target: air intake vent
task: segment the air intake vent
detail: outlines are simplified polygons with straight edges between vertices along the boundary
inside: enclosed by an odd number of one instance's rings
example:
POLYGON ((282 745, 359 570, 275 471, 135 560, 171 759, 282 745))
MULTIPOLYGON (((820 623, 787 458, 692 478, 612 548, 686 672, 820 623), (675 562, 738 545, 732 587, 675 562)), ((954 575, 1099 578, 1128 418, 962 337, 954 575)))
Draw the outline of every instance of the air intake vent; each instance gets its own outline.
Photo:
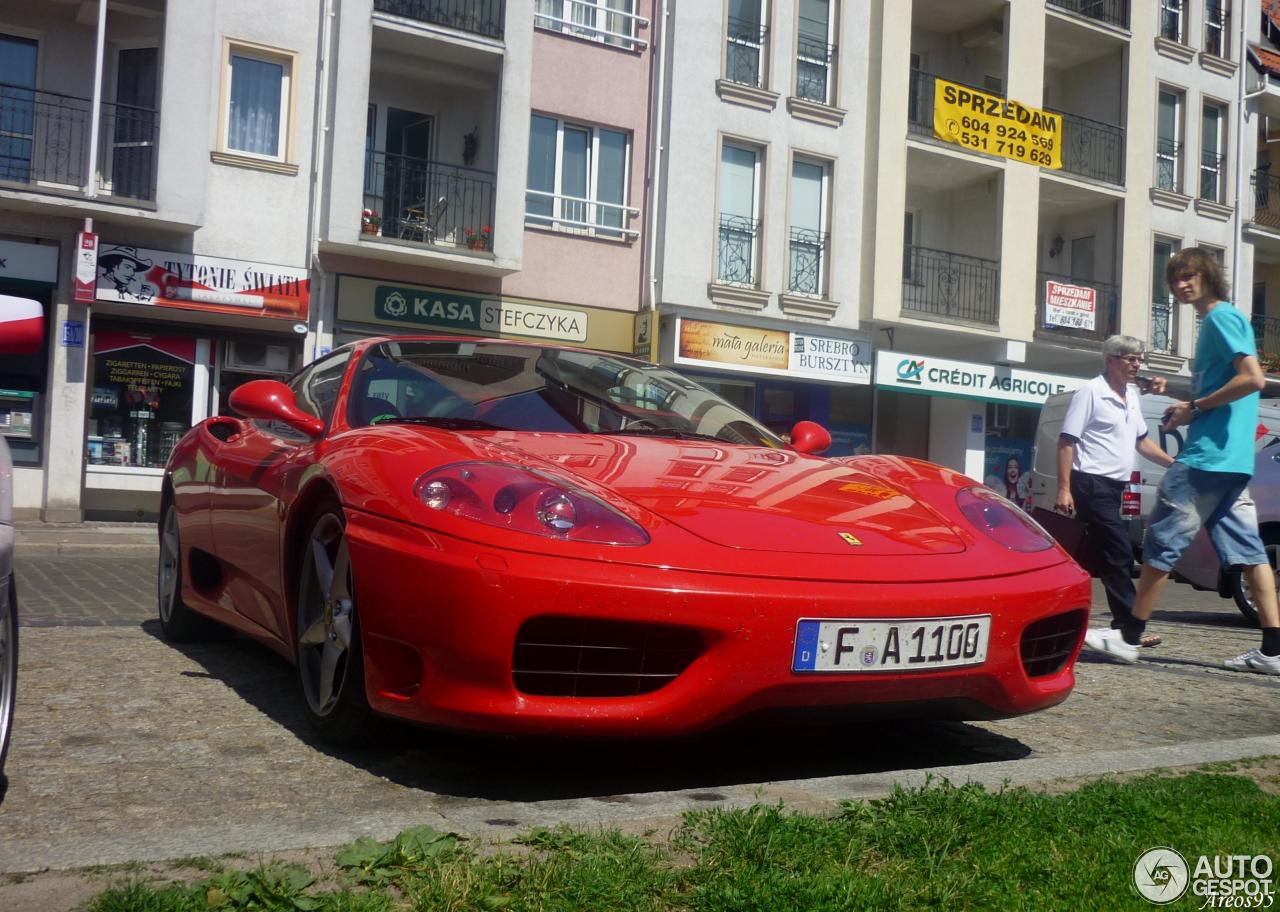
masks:
POLYGON ((1083 608, 1035 621, 1024 630, 1021 640, 1021 660, 1027 675, 1032 678, 1048 676, 1058 672, 1064 668, 1070 655, 1078 643, 1087 620, 1087 613, 1083 608))
POLYGON ((677 678, 703 650, 702 639, 696 631, 666 625, 560 617, 538 617, 526 622, 518 632, 513 659, 513 678, 516 689, 531 695, 582 697, 623 697, 653 692, 677 678))

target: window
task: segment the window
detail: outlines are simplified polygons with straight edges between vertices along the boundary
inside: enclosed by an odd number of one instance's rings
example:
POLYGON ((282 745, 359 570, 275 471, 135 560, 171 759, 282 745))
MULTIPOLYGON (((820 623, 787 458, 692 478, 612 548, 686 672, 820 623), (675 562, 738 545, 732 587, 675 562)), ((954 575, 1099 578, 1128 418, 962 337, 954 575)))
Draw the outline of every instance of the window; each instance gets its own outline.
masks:
POLYGON ((1160 36, 1168 40, 1181 43, 1183 40, 1184 0, 1160 0, 1160 36))
POLYGON ((765 89, 767 83, 767 34, 765 0, 729 0, 726 39, 725 78, 731 82, 765 89))
POLYGON ((289 154, 289 126, 293 56, 289 53, 229 42, 224 87, 224 151, 274 161, 287 161, 289 154))
POLYGON ((320 418, 327 424, 331 419, 350 355, 350 350, 343 350, 316 362, 305 370, 290 383, 295 395, 296 404, 301 410, 320 418))
POLYGON ((834 104, 834 87, 832 79, 836 49, 832 0, 800 0, 797 43, 796 82, 795 93, 797 97, 823 104, 834 104))
POLYGON ((917 271, 913 254, 913 249, 917 246, 920 222, 920 213, 916 210, 906 210, 904 217, 904 244, 903 277, 904 282, 910 282, 915 280, 917 271))
POLYGON ((570 124, 552 117, 534 114, 531 119, 526 205, 526 223, 609 237, 636 237, 638 232, 624 226, 630 217, 638 214, 638 210, 626 205, 629 165, 629 134, 604 128, 570 124))
POLYGON ((1159 93, 1155 175, 1156 188, 1173 192, 1181 192, 1182 112, 1183 95, 1179 92, 1162 88, 1159 93))
POLYGON ((791 220, 788 251, 788 292, 825 297, 826 289, 825 272, 829 239, 827 229, 829 168, 828 164, 797 159, 793 161, 791 193, 791 220))
POLYGON ((535 26, 627 49, 643 47, 647 44, 636 37, 637 29, 649 23, 635 14, 635 0, 536 0, 535 26))
POLYGON ((35 90, 38 46, 35 40, 0 34, 0 180, 28 183, 31 179, 33 150, 35 134, 36 97, 35 90))
POLYGON ((1168 288, 1165 278, 1165 271, 1168 263, 1181 244, 1173 239, 1158 238, 1154 241, 1152 264, 1152 304, 1150 326, 1150 346, 1153 351, 1172 353, 1174 349, 1175 314, 1174 299, 1168 288))
POLYGON ((1200 182, 1199 191, 1200 199, 1218 203, 1222 203, 1224 199, 1226 150, 1225 135, 1226 113, 1224 106, 1211 102, 1205 102, 1202 117, 1200 182))
POLYGON ((758 283, 758 242, 760 230, 759 212, 761 163, 763 157, 760 150, 725 142, 722 148, 719 182, 719 216, 716 277, 718 282, 755 287, 758 283))
POLYGON ((1228 58, 1230 53, 1227 25, 1230 17, 1228 7, 1227 0, 1206 0, 1205 9, 1205 25, 1204 48, 1205 53, 1222 58, 1228 58))

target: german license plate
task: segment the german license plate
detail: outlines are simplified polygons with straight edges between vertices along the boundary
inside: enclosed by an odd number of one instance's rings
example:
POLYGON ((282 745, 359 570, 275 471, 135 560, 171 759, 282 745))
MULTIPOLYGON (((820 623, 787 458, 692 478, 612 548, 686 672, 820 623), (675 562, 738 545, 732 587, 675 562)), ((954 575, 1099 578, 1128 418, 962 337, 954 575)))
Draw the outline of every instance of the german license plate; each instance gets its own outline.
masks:
POLYGON ((793 658, 793 671, 837 673, 898 672, 981 665, 987 658, 991 619, 989 614, 963 617, 923 618, 894 621, 859 619, 802 619, 798 621, 793 658))

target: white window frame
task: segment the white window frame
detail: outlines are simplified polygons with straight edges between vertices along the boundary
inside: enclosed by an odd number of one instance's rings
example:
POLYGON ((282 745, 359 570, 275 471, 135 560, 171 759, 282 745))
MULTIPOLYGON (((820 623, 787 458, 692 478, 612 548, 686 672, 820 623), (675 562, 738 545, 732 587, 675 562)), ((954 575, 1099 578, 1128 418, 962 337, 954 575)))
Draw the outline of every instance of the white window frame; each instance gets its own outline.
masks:
POLYGON ((1198 172, 1199 180, 1197 188, 1197 197, 1215 203, 1223 203, 1227 173, 1227 124, 1230 110, 1228 105, 1206 96, 1202 101, 1201 130, 1201 164, 1198 172), (1204 113, 1205 109, 1215 109, 1218 113, 1216 144, 1219 163, 1211 169, 1205 161, 1204 113), (1215 175, 1216 191, 1210 198, 1203 195, 1204 179, 1207 172, 1215 175))
POLYGON ((1220 57, 1224 59, 1230 59, 1230 44, 1227 24, 1230 20, 1231 10, 1230 0, 1218 0, 1217 7, 1220 14, 1220 21, 1215 23, 1211 16, 1211 6, 1215 0, 1206 0, 1204 11, 1204 51, 1212 56, 1213 52, 1209 50, 1211 44, 1209 37, 1212 32, 1216 32, 1218 46, 1222 52, 1220 57))
POLYGON ((1156 112, 1157 119, 1155 159, 1156 163, 1155 186, 1160 189, 1176 193, 1183 193, 1183 181, 1184 123, 1186 100, 1186 92, 1172 86, 1162 84, 1158 88, 1156 112), (1174 150, 1170 153, 1163 153, 1160 148, 1160 143, 1165 137, 1160 136, 1160 95, 1171 95, 1176 101, 1172 141, 1174 150), (1162 161, 1170 161, 1173 179, 1171 187, 1160 187, 1160 165, 1162 161))
MULTIPOLYGON (((1153 350, 1173 353, 1178 350, 1178 316, 1176 304, 1176 298, 1168 288, 1163 275, 1156 275, 1153 269, 1152 281, 1154 286, 1151 293, 1152 303, 1149 312, 1149 341, 1153 350), (1154 307, 1158 304, 1168 304, 1167 348, 1161 349, 1155 348, 1153 330, 1155 323, 1155 314, 1154 307)), ((1182 239, 1158 234, 1153 236, 1151 246, 1153 266, 1156 256, 1156 246, 1166 242, 1171 248, 1171 256, 1176 254, 1182 249, 1183 243, 1182 239)))
POLYGON ((1185 44, 1186 27, 1186 0, 1160 0, 1158 8, 1159 20, 1157 34, 1167 40, 1185 44), (1170 16, 1176 18, 1176 37, 1165 34, 1165 19, 1170 16))
POLYGON ((625 240, 633 240, 639 237, 639 230, 627 227, 628 220, 639 216, 640 209, 628 205, 603 202, 598 199, 599 131, 603 129, 623 135, 627 138, 623 177, 624 197, 630 199, 634 136, 631 131, 576 122, 535 111, 533 115, 556 121, 557 126, 554 168, 554 190, 550 192, 536 190, 526 187, 526 202, 529 195, 551 199, 553 212, 549 215, 528 212, 526 203, 526 227, 546 228, 605 238, 618 237, 625 240), (566 129, 588 132, 590 136, 588 155, 588 196, 584 198, 568 196, 563 193, 564 136, 566 129), (574 206, 586 207, 589 216, 591 209, 616 209, 622 212, 622 227, 606 225, 590 219, 577 219, 565 214, 565 210, 574 206))
POLYGON ((796 4, 795 92, 796 96, 827 105, 835 105, 837 96, 836 91, 836 60, 838 23, 840 11, 839 0, 830 0, 829 4, 826 41, 826 48, 831 49, 825 61, 803 56, 800 51, 800 42, 801 38, 799 24, 800 3, 796 4), (800 96, 799 91, 800 67, 802 63, 824 67, 826 71, 826 94, 822 100, 810 99, 806 96, 800 96))
POLYGON ((798 291, 793 288, 791 245, 792 215, 788 219, 786 267, 787 271, 786 282, 789 293, 807 295, 825 299, 829 291, 827 274, 829 263, 829 247, 831 235, 830 216, 830 206, 833 163, 829 160, 800 154, 793 156, 789 176, 789 206, 794 204, 794 167, 796 163, 819 167, 822 171, 819 205, 819 231, 821 236, 819 246, 817 274, 817 287, 814 292, 798 291))
POLYGON ((761 31, 754 41, 732 37, 728 13, 729 7, 727 0, 725 6, 725 29, 723 33, 723 55, 722 70, 727 81, 762 89, 767 89, 770 81, 769 52, 769 24, 770 4, 769 0, 755 0, 759 7, 759 24, 761 31), (758 67, 756 83, 740 83, 729 74, 729 49, 731 45, 743 48, 754 48, 758 56, 758 67))
POLYGON ((225 38, 222 62, 222 81, 219 114, 218 152, 241 161, 285 164, 293 161, 293 131, 294 114, 297 108, 297 52, 236 39, 225 38), (282 67, 278 124, 277 155, 270 155, 232 148, 229 143, 232 65, 232 57, 240 57, 274 64, 282 67))
POLYGON ((714 272, 716 284, 743 285, 757 288, 761 286, 763 226, 762 213, 765 147, 730 137, 723 137, 720 144, 721 153, 717 160, 716 187, 717 194, 715 218, 714 272), (741 283, 722 277, 720 267, 720 254, 721 220, 723 216, 722 203, 720 199, 721 176, 720 169, 723 158, 723 150, 726 146, 750 152, 754 155, 752 190, 751 220, 754 233, 751 243, 751 266, 753 283, 741 283))
POLYGON ((649 26, 650 20, 634 12, 637 0, 625 0, 629 8, 624 11, 607 7, 607 0, 535 0, 534 24, 536 28, 570 35, 625 50, 641 50, 648 47, 648 41, 637 37, 640 30, 649 26), (623 21, 623 31, 614 31, 608 28, 612 17, 623 21), (556 6, 560 7, 559 15, 555 11, 556 6))

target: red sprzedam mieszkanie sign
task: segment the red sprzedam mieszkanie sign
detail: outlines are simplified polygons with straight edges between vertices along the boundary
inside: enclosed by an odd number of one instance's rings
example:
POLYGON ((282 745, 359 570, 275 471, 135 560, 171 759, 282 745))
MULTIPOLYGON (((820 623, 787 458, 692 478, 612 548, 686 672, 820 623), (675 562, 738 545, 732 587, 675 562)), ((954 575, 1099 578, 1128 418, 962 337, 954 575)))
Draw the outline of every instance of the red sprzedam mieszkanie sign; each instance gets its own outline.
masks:
POLYGON ((297 322, 306 321, 309 301, 309 270, 184 253, 164 251, 103 243, 98 252, 95 294, 97 300, 173 307, 234 314, 251 314, 297 322))
POLYGON ((1097 294, 1095 289, 1050 280, 1046 282, 1044 323, 1048 326, 1058 326, 1093 331, 1096 326, 1097 294))

